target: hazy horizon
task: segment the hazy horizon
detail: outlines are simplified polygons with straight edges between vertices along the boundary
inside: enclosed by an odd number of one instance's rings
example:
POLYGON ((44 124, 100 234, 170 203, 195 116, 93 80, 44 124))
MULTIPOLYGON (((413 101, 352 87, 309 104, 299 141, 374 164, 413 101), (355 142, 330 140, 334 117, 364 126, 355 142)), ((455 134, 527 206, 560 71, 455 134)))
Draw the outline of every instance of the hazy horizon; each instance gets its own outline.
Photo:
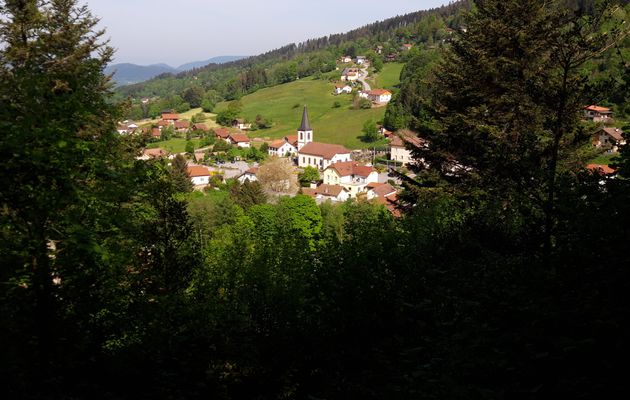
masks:
POLYGON ((164 0, 129 0, 123 1, 101 0, 80 0, 80 4, 87 4, 92 13, 101 20, 99 27, 107 29, 105 37, 111 39, 110 45, 116 49, 114 63, 130 63, 144 65, 164 63, 174 67, 193 61, 201 61, 218 56, 239 56, 256 55, 291 43, 295 43, 331 34, 345 32, 373 22, 408 13, 437 7, 448 2, 443 0, 391 0, 365 6, 357 6, 355 10, 339 9, 340 2, 329 0, 301 4, 297 1, 277 0, 262 2, 250 0, 214 1, 180 0, 175 3, 164 0))

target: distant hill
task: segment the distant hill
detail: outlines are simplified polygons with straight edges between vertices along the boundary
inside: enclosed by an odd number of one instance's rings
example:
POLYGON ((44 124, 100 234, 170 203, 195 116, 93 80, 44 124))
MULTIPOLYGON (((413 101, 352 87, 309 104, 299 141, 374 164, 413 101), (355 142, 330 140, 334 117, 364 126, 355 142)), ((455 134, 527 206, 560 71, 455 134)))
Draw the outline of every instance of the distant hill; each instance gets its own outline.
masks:
POLYGON ((204 61, 200 61, 188 63, 182 65, 176 68, 177 72, 181 72, 203 67, 204 67, 210 64, 222 64, 230 62, 237 61, 248 57, 246 56, 220 56, 218 57, 214 57, 210 59, 204 61))
POLYGON ((143 82, 163 74, 168 73, 175 74, 181 72, 203 67, 212 64, 221 64, 236 61, 247 57, 245 56, 219 56, 203 61, 187 63, 175 68, 163 63, 145 66, 128 63, 113 64, 107 67, 105 71, 106 74, 114 74, 113 79, 118 86, 126 85, 143 82))

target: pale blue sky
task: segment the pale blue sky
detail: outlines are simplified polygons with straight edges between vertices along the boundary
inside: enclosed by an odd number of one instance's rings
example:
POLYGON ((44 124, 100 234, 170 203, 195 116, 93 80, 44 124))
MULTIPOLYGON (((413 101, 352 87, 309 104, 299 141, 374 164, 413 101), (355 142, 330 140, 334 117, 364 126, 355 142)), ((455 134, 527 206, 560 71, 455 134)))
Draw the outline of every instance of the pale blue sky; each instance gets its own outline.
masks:
POLYGON ((406 13, 435 7, 448 2, 444 0, 363 0, 348 1, 338 0, 314 0, 308 1, 286 0, 79 0, 80 4, 87 4, 93 14, 101 19, 101 27, 107 28, 107 37, 111 38, 111 45, 117 49, 115 62, 130 62, 139 64, 166 63, 176 66, 187 62, 204 60, 215 56, 228 55, 255 55, 291 43, 335 33, 340 33, 379 20, 406 13))

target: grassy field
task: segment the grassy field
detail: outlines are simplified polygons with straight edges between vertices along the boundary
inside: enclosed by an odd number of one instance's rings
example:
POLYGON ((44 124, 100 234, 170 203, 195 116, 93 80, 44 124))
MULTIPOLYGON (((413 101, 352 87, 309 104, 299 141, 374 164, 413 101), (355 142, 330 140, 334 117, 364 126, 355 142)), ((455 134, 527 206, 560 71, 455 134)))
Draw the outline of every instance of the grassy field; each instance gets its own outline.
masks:
MULTIPOLYGON (((216 114, 210 113, 204 113, 206 120, 202 122, 207 125, 209 129, 210 128, 214 128, 220 126, 215 123, 216 114)), ((203 111, 201 108, 195 108, 183 113, 179 113, 180 119, 188 120, 190 121, 193 116, 203 111)), ((161 119, 146 119, 135 122, 140 126, 143 126, 155 124, 161 119)))
MULTIPOLYGON (((173 138, 167 141, 165 141, 152 143, 147 146, 149 148, 161 148, 167 150, 172 153, 181 153, 185 151, 186 142, 187 142, 185 138, 173 138)), ((198 148, 200 139, 198 138, 191 139, 196 148, 198 148)))
POLYGON ((396 85, 400 82, 400 74, 404 65, 405 64, 399 63, 385 63, 382 70, 375 78, 372 82, 374 82, 374 88, 390 88, 396 85))
MULTIPOLYGON (((359 138, 362 134, 361 130, 365 121, 372 119, 378 122, 384 118, 385 107, 375 108, 367 110, 351 110, 352 95, 333 95, 332 91, 335 86, 326 80, 314 80, 310 77, 298 81, 260 90, 241 99, 243 106, 243 116, 247 119, 253 121, 258 114, 273 120, 274 124, 272 128, 248 133, 250 137, 261 137, 267 139, 275 139, 288 135, 295 134, 300 123, 303 105, 308 106, 311 125, 314 130, 314 140, 320 142, 341 144, 351 149, 371 147, 375 145, 361 142, 359 138), (337 101, 342 104, 340 108, 333 108, 333 103, 337 101)), ((390 85, 395 85, 403 64, 387 64, 380 76, 382 80, 390 85)), ((227 107, 227 103, 221 103, 217 106, 216 111, 221 111, 227 107)))

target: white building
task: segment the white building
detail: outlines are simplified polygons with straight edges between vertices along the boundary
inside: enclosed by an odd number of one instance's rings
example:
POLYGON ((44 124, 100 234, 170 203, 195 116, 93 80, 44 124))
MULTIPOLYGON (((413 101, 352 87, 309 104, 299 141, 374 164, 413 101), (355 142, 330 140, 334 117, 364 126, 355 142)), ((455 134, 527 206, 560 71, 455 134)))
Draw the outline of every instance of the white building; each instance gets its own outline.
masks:
POLYGON ((346 84, 336 84, 335 87, 334 93, 337 95, 345 93, 347 94, 351 94, 352 92, 352 88, 350 85, 346 84))
POLYGON ((407 148, 406 143, 409 143, 413 146, 419 147, 422 146, 427 146, 427 142, 424 140, 416 136, 413 132, 404 130, 402 130, 391 136, 389 147, 390 147, 390 159, 399 162, 404 166, 415 162, 412 156, 411 151, 407 148))
POLYGON ((373 102, 379 104, 385 104, 391 101, 392 97, 392 93, 390 91, 383 89, 375 89, 367 92, 367 98, 373 102))
POLYGON ((323 183, 330 185, 342 185, 348 192, 350 197, 356 197, 360 193, 367 192, 368 183, 378 182, 378 173, 373 167, 362 165, 356 162, 350 161, 348 162, 339 162, 331 164, 323 173, 323 183))
POLYGON ((193 185, 198 186, 208 185, 209 183, 211 174, 207 167, 200 166, 188 166, 187 169, 193 185))
POLYGON ((269 144, 268 150, 268 154, 271 156, 283 157, 287 156, 291 156, 297 154, 297 147, 293 144, 288 141, 287 136, 283 139, 277 140, 269 144))
POLYGON ((238 180, 241 184, 245 183, 245 181, 249 181, 251 182, 258 181, 257 174, 259 168, 257 167, 252 167, 237 178, 238 180))
POLYGON ((228 140, 227 141, 231 144, 241 148, 247 148, 251 147, 250 139, 247 136, 243 134, 235 133, 233 133, 228 136, 228 140))
POLYGON ((346 81, 353 82, 358 80, 359 76, 359 69, 357 68, 345 68, 342 72, 341 79, 342 81, 346 81))
POLYGON ((321 170, 325 169, 331 164, 336 162, 351 161, 351 151, 340 145, 313 142, 313 131, 309 122, 307 108, 305 107, 303 112, 302 121, 298 133, 298 166, 302 168, 309 166, 315 167, 321 170))

